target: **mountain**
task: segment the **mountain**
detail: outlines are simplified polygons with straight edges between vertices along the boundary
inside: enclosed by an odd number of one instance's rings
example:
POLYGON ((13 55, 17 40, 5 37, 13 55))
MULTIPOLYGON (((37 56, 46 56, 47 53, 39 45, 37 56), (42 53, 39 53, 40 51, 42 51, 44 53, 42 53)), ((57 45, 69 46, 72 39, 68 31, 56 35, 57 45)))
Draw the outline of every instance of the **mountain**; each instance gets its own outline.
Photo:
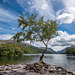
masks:
MULTIPOLYGON (((58 53, 51 48, 48 48, 47 51, 49 51, 53 53, 58 53)), ((43 49, 45 49, 45 47, 40 47, 43 49)))
POLYGON ((75 45, 71 45, 71 48, 75 48, 75 45))
POLYGON ((51 48, 48 48, 48 50, 49 50, 53 53, 58 53, 51 48))
MULTIPOLYGON (((19 43, 19 44, 29 47, 34 50, 38 53, 42 53, 45 48, 36 47, 30 44, 24 43, 19 43)), ((12 43, 16 44, 18 42, 11 40, 0 40, 1 45, 2 44, 7 43, 12 43)), ((55 53, 55 51, 50 48, 45 52, 48 53, 55 53)))
POLYGON ((57 53, 64 53, 66 50, 66 48, 70 48, 71 47, 67 47, 61 50, 62 51, 57 51, 57 53))

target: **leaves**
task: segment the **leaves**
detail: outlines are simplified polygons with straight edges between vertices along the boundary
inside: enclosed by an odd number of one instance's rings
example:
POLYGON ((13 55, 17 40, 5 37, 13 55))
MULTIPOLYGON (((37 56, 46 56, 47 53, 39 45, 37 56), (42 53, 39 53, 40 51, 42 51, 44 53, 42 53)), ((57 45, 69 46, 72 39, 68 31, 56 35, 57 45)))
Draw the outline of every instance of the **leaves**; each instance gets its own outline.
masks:
POLYGON ((24 16, 21 12, 20 19, 18 19, 19 26, 17 27, 21 27, 21 32, 19 32, 16 34, 15 35, 13 38, 18 42, 26 40, 28 40, 32 42, 36 41, 40 41, 43 42, 44 40, 44 44, 47 45, 50 39, 56 36, 57 35, 58 25, 56 21, 50 20, 49 19, 46 21, 44 21, 44 16, 39 18, 38 16, 32 13, 33 14, 28 13, 27 12, 24 16))

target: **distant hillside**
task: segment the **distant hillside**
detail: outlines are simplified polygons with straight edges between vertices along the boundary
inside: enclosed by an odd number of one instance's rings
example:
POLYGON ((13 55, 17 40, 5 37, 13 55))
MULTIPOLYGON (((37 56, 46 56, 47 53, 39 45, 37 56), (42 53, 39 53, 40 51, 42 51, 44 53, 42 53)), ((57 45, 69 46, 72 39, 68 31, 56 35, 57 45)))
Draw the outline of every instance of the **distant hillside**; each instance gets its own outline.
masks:
MULTIPOLYGON (((48 48, 47 51, 49 51, 53 53, 58 53, 51 48, 48 48)), ((45 47, 40 47, 43 49, 45 49, 45 47)))
POLYGON ((70 46, 72 47, 67 47, 61 50, 62 51, 57 51, 57 53, 64 53, 65 52, 67 48, 75 48, 75 45, 70 46))
POLYGON ((65 48, 60 51, 57 51, 57 53, 60 53, 58 54, 63 53, 65 52, 67 48, 70 48, 68 47, 65 48))
POLYGON ((64 52, 68 55, 75 55, 75 45, 73 45, 69 48, 66 48, 66 52, 64 52))
POLYGON ((51 48, 48 48, 48 50, 49 50, 53 53, 58 53, 51 48))
MULTIPOLYGON (((19 44, 11 43, 7 43, 5 44, 1 44, 0 47, 0 56, 4 56, 2 57, 7 56, 8 57, 12 56, 13 57, 18 56, 22 56, 24 54, 34 54, 41 53, 45 50, 43 49, 42 49, 35 47, 30 46, 26 46, 19 44)), ((52 53, 50 51, 46 51, 46 53, 52 53)))
MULTIPOLYGON (((34 51, 32 51, 33 55, 35 53, 42 53, 44 49, 37 47, 34 46, 26 43, 20 43, 20 44, 28 47, 34 51)), ((8 40, 0 40, 0 42, 5 43, 12 43, 17 44, 17 42, 16 41, 8 40)), ((47 53, 51 53, 53 52, 49 50, 47 51, 45 52, 47 53)), ((30 53, 29 52, 29 54, 30 54, 30 53)))

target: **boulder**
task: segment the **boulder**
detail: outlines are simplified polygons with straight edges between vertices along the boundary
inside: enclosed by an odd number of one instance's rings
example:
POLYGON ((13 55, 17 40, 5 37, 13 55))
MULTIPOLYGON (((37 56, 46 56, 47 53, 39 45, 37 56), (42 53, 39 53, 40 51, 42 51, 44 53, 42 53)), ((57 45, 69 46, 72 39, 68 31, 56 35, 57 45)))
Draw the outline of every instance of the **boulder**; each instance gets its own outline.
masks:
POLYGON ((0 71, 3 71, 5 69, 1 68, 0 67, 0 71))

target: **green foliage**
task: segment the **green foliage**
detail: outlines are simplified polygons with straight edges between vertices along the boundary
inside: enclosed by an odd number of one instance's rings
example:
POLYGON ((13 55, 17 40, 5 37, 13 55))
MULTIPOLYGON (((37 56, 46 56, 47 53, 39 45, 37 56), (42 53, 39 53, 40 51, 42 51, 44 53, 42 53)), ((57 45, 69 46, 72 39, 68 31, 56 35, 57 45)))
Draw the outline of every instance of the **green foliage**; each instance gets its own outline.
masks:
POLYGON ((75 55, 75 48, 70 47, 72 48, 67 48, 65 53, 69 55, 75 55))
POLYGON ((12 56, 16 57, 17 56, 22 56, 23 52, 24 51, 20 50, 20 48, 15 44, 1 44, 0 47, 0 56, 8 56, 6 57, 12 56))
POLYGON ((47 46, 50 39, 56 36, 57 35, 58 25, 56 21, 50 20, 49 19, 46 21, 44 21, 44 17, 40 17, 40 19, 37 15, 33 14, 30 14, 26 13, 25 17, 21 12, 20 18, 18 20, 19 26, 17 26, 23 28, 21 30, 23 31, 19 32, 13 36, 14 40, 16 40, 18 43, 25 40, 27 41, 28 40, 31 42, 38 41, 43 42, 45 46, 47 46))
MULTIPOLYGON (((22 56, 24 54, 33 54, 42 53, 43 51, 44 50, 36 47, 34 47, 30 46, 30 47, 19 44, 15 44, 10 43, 6 44, 1 44, 0 47, 0 56, 2 56, 11 57, 9 56, 13 57, 22 56)), ((49 53, 50 53, 50 52, 49 51, 49 53)))

